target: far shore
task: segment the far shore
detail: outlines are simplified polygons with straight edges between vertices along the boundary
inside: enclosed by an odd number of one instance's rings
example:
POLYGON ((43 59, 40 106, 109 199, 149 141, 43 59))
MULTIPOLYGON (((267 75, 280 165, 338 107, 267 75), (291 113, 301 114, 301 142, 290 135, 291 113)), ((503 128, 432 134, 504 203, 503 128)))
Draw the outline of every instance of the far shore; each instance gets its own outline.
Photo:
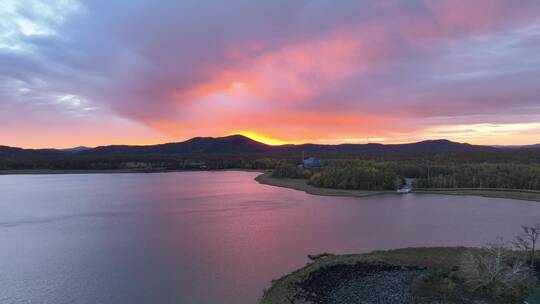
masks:
MULTIPOLYGON (((376 191, 350 190, 326 188, 321 188, 309 185, 307 179, 277 178, 272 177, 271 172, 265 172, 254 179, 262 184, 293 189, 306 192, 306 193, 315 195, 332 196, 364 197, 368 196, 392 193, 398 195, 408 195, 406 194, 399 194, 394 191, 376 191)), ((429 194, 458 195, 467 196, 477 196, 493 198, 499 198, 534 201, 540 202, 540 191, 504 189, 463 189, 458 188, 454 189, 414 189, 412 193, 429 194)))
POLYGON ((23 169, 21 170, 0 170, 0 176, 3 175, 44 175, 67 174, 105 174, 128 173, 153 173, 168 172, 172 172, 171 170, 141 169, 95 169, 97 170, 85 169, 80 170, 72 169, 62 169, 58 170, 52 169, 23 169))
MULTIPOLYGON (((224 169, 220 170, 208 170, 209 172, 230 171, 257 172, 262 173, 254 179, 261 184, 298 190, 313 195, 351 197, 364 197, 385 194, 399 194, 394 191, 379 191, 357 190, 351 190, 327 188, 321 188, 309 185, 307 179, 277 178, 272 177, 272 170, 252 169, 224 169)), ((475 189, 467 188, 445 189, 414 189, 412 193, 427 194, 460 195, 465 196, 478 196, 492 198, 500 198, 540 202, 540 191, 505 189, 475 189)), ((64 170, 40 169, 25 169, 23 170, 0 170, 0 175, 36 175, 59 174, 108 174, 131 173, 156 173, 179 172, 200 172, 203 170, 159 169, 118 169, 74 170, 70 169, 64 170)))
POLYGON ((71 169, 56 169, 58 170, 50 169, 23 169, 21 170, 0 170, 0 175, 43 175, 66 174, 107 174, 130 173, 157 173, 180 172, 208 172, 231 171, 256 172, 263 173, 268 172, 268 170, 246 169, 231 169, 209 170, 194 170, 172 169, 94 169, 83 169, 79 170, 71 169))

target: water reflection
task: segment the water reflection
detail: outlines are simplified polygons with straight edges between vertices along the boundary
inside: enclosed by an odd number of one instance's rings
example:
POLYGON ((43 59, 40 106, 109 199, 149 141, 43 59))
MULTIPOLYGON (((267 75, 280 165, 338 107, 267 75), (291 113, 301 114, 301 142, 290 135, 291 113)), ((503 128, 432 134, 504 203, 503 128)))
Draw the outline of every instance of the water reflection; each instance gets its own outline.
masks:
POLYGON ((7 303, 232 303, 255 303, 272 280, 304 264, 307 254, 322 252, 347 253, 410 246, 454 245, 481 245, 497 236, 512 237, 522 224, 530 224, 539 220, 540 204, 531 202, 452 196, 414 195, 388 195, 364 198, 319 197, 292 190, 261 185, 253 181, 257 173, 241 172, 186 172, 188 173, 84 175, 0 176, 0 303, 7 303))

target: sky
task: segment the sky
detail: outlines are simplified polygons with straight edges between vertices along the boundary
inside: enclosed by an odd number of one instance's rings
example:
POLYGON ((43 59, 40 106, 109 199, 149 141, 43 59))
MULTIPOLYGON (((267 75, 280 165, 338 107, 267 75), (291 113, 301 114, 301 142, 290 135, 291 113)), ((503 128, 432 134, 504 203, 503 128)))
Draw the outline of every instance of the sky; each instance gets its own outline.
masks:
POLYGON ((27 147, 65 147, 116 144, 151 144, 184 140, 197 136, 217 136, 243 134, 270 144, 314 142, 324 144, 381 142, 398 143, 444 138, 460 142, 507 145, 540 143, 540 0, 271 0, 184 0, 172 1, 114 0, 1 0, 0 5, 0 145, 27 147))

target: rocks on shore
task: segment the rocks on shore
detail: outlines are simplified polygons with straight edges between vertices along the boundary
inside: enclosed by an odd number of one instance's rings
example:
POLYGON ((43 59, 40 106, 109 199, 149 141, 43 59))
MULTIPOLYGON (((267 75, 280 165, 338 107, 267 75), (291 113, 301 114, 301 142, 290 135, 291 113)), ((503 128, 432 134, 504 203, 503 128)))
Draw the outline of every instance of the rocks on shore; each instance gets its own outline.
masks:
POLYGON ((409 286, 414 279, 427 271, 417 267, 405 267, 383 264, 373 264, 359 263, 352 265, 337 265, 324 267, 311 274, 308 279, 299 284, 297 287, 299 291, 298 297, 311 303, 322 304, 405 304, 412 303, 413 298, 409 286))

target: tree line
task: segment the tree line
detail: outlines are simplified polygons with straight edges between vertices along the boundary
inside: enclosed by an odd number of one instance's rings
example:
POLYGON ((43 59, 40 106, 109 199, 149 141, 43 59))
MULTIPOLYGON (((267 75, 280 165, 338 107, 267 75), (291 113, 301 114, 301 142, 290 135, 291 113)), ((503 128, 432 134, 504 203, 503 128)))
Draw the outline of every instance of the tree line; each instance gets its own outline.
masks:
POLYGON ((107 170, 130 169, 159 170, 209 170, 232 169, 274 169, 280 160, 275 158, 261 157, 232 156, 212 155, 160 156, 143 156, 117 156, 101 157, 79 156, 40 158, 34 158, 30 159, 26 158, 4 160, 0 159, 0 170, 107 170))
POLYGON ((232 169, 251 169, 260 170, 273 169, 274 177, 305 178, 314 186, 332 188, 367 190, 394 190, 402 184, 405 178, 415 178, 415 187, 424 188, 494 188, 540 190, 540 162, 532 151, 528 158, 519 153, 519 159, 505 158, 508 152, 503 152, 498 157, 483 161, 468 154, 443 154, 423 157, 419 155, 406 159, 397 159, 392 157, 354 158, 347 156, 336 156, 325 159, 323 167, 319 169, 306 169, 301 166, 297 155, 222 155, 218 154, 160 155, 138 155, 134 156, 124 155, 103 157, 77 156, 39 158, 0 159, 0 170, 46 169, 51 170, 108 170, 121 169, 160 170, 209 170, 232 169))
POLYGON ((540 190, 540 163, 472 163, 438 162, 421 160, 403 161, 348 160, 327 160, 321 169, 305 169, 293 163, 281 162, 277 165, 273 173, 274 177, 303 178, 309 179, 309 183, 317 187, 364 190, 394 190, 402 185, 405 178, 415 178, 415 187, 422 188, 490 188, 540 190))

